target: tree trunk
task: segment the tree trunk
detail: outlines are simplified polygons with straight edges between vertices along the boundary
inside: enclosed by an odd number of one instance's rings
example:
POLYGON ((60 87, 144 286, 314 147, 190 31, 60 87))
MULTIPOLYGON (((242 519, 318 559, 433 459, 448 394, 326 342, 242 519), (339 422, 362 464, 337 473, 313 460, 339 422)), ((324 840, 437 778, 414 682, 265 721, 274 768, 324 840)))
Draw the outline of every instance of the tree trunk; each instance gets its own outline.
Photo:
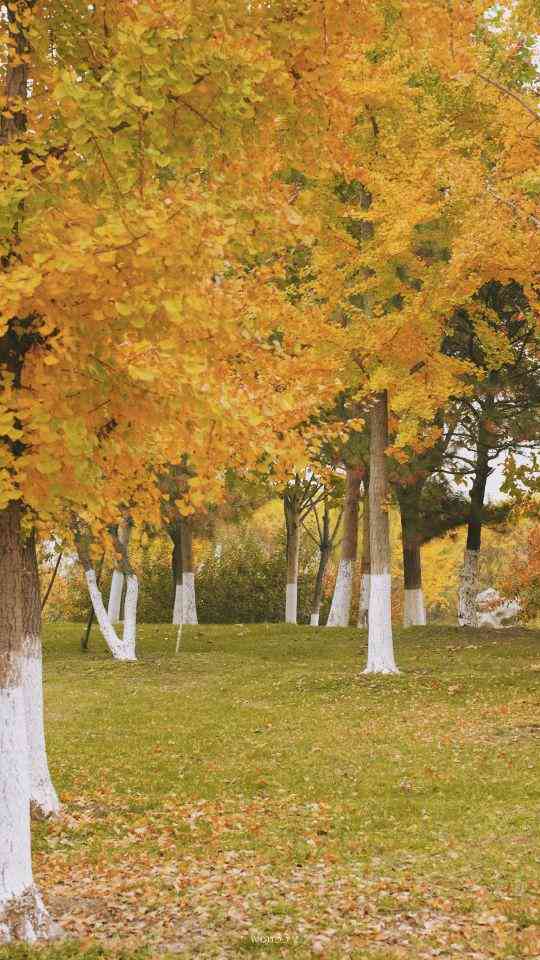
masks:
POLYGON ((172 561, 173 601, 173 614, 172 621, 173 625, 179 626, 182 622, 183 612, 183 595, 182 586, 183 580, 182 557, 182 544, 181 529, 179 524, 171 524, 169 528, 169 534, 173 542, 172 561))
POLYGON ((482 526, 482 515, 487 481, 489 474, 489 466, 486 454, 482 452, 478 455, 477 467, 471 492, 470 516, 468 524, 468 531, 463 563, 460 573, 458 596, 458 626, 478 627, 476 600, 478 589, 478 573, 482 526))
POLYGON ((187 625, 196 625, 198 622, 196 602, 195 580, 193 554, 192 520, 189 516, 181 520, 182 568, 183 568, 182 583, 182 622, 187 625))
POLYGON ((310 615, 310 626, 319 626, 320 606, 321 608, 324 580, 324 578, 330 557, 331 553, 331 545, 325 544, 320 546, 319 562, 316 577, 310 615))
POLYGON ((353 583, 357 554, 358 526, 358 515, 360 496, 360 487, 364 470, 357 467, 347 467, 346 488, 343 518, 343 535, 340 562, 330 612, 326 626, 341 626, 345 627, 349 625, 353 583))
POLYGON ((0 588, 2 592, 0 604, 0 924, 0 944, 21 940, 30 941, 57 936, 59 931, 47 913, 38 890, 33 883, 31 856, 30 811, 30 768, 26 729, 24 676, 25 652, 23 613, 23 583, 24 571, 23 548, 20 529, 21 505, 12 502, 0 512, 0 588))
POLYGON ((23 597, 23 684, 26 726, 30 768, 30 797, 32 814, 41 818, 58 815, 60 804, 49 774, 44 731, 41 629, 41 611, 39 578, 36 551, 35 534, 32 532, 23 545, 23 579, 22 583, 23 597))
POLYGON ((368 626, 368 620, 370 589, 370 574, 371 570, 370 557, 370 533, 369 510, 369 483, 366 476, 364 483, 363 511, 362 524, 362 545, 361 578, 359 602, 358 615, 358 627, 365 628, 368 626))
POLYGON ((133 583, 137 584, 137 579, 129 567, 129 578, 131 586, 129 604, 129 612, 125 617, 123 638, 120 640, 113 625, 109 619, 102 595, 87 547, 82 537, 76 535, 76 541, 79 558, 84 570, 88 588, 96 619, 102 636, 114 659, 122 661, 136 661, 135 633, 137 590, 133 583))
POLYGON ((379 396, 372 409, 370 425, 370 481, 369 485, 371 573, 370 578, 370 596, 368 622, 368 659, 365 673, 398 673, 394 657, 391 615, 391 562, 389 529, 387 468, 385 455, 388 439, 388 418, 387 395, 385 391, 379 396))
MULTIPOLYGON (((113 572, 109 597, 107 612, 108 618, 112 624, 119 623, 121 616, 121 608, 125 576, 120 564, 117 565, 113 572)), ((118 526, 118 541, 127 552, 132 528, 132 524, 129 519, 123 519, 118 526)))
POLYGON ((404 582, 404 606, 403 623, 405 627, 427 624, 422 584, 421 557, 421 547, 418 529, 418 518, 406 507, 400 503, 401 517, 404 582))
POLYGON ((285 498, 284 503, 286 530, 286 548, 287 572, 285 615, 285 623, 297 624, 298 567, 299 563, 299 547, 300 543, 299 536, 300 519, 293 506, 287 503, 285 498))
POLYGON ((59 569, 63 556, 63 549, 58 554, 51 577, 44 595, 41 601, 41 614, 42 614, 53 588, 59 569))

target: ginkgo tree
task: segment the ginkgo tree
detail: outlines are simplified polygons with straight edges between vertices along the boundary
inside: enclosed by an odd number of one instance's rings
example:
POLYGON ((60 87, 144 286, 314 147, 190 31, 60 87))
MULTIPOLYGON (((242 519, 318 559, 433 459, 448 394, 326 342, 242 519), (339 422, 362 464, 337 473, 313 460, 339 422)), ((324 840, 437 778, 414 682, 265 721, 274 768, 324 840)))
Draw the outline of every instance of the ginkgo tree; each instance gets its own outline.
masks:
POLYGON ((25 643, 24 551, 37 524, 86 525, 90 572, 99 531, 118 523, 118 505, 127 505, 135 523, 145 515, 159 522, 160 490, 148 478, 185 455, 194 469, 184 501, 187 512, 220 498, 224 468, 280 458, 285 443, 295 464, 306 454, 294 429, 340 389, 345 374, 372 405, 370 489, 371 543, 370 670, 394 670, 389 613, 385 448, 388 417, 397 446, 418 442, 417 429, 454 389, 460 363, 437 353, 444 319, 455 304, 466 302, 482 280, 515 277, 534 308, 534 262, 539 243, 534 201, 534 164, 526 57, 513 64, 510 45, 527 30, 531 5, 522 1, 504 24, 488 24, 489 3, 475 2, 323 0, 295 4, 146 0, 131 4, 110 0, 68 7, 57 0, 16 0, 0 6, 0 427, 0 797, 0 939, 49 937, 55 929, 32 882, 29 821, 31 789, 29 757, 27 717, 41 706, 25 680, 36 651, 25 643), (300 243, 312 251, 312 271, 300 304, 282 295, 289 250, 300 243), (283 174, 292 168, 302 171, 304 184, 283 174), (433 256, 437 244, 451 256, 433 256))
POLYGON ((534 76, 532 23, 533 3, 523 3, 499 14, 489 2, 462 0, 444 4, 430 0, 371 4, 327 2, 310 6, 312 31, 295 63, 296 93, 309 119, 297 139, 294 163, 304 176, 295 207, 316 235, 305 284, 346 330, 360 394, 372 396, 370 490, 371 564, 368 671, 393 672, 386 464, 388 426, 394 439, 395 456, 407 446, 422 447, 421 422, 429 422, 450 395, 464 390, 467 365, 440 353, 441 338, 455 306, 472 298, 482 281, 513 279, 522 285, 530 302, 538 300, 535 273, 540 239, 536 209, 536 134, 530 128, 539 117, 528 85, 534 76))
MULTIPOLYGON (((283 384, 313 382, 314 366, 310 344, 325 337, 323 311, 293 312, 265 270, 244 269, 245 261, 265 244, 279 249, 284 228, 290 231, 289 188, 274 177, 278 154, 273 148, 279 117, 290 101, 291 77, 276 54, 285 29, 277 8, 258 12, 227 2, 178 10, 177 3, 92 4, 67 10, 63 4, 17 0, 0 8, 1 49, 0 158, 1 199, 0 350, 1 375, 0 516, 1 609, 0 628, 0 809, 0 940, 47 938, 55 929, 32 882, 29 823, 30 785, 25 713, 41 710, 37 695, 25 706, 29 660, 37 654, 25 646, 24 550, 35 524, 83 522, 94 538, 98 527, 118 523, 117 505, 129 501, 135 523, 138 511, 159 513, 159 491, 149 483, 135 491, 139 471, 150 463, 156 469, 186 452, 197 467, 188 501, 211 496, 221 482, 212 464, 225 463, 238 445, 244 458, 260 452, 267 421, 279 418, 285 431, 314 400, 299 388, 293 400, 283 384), (257 18, 275 18, 276 33, 260 31, 257 18), (271 340, 276 328, 287 331, 278 343, 271 340), (244 413, 233 424, 233 409, 244 413)), ((328 356, 315 362, 315 398, 333 386, 328 356)))

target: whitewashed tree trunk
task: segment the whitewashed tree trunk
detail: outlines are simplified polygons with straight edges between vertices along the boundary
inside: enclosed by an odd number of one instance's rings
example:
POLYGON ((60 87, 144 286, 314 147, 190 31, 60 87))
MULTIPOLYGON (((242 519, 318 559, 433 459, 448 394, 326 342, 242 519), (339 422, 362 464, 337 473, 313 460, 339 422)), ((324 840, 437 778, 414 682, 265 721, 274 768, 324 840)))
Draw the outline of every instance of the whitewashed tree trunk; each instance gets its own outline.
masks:
POLYGON ((89 567, 85 570, 85 576, 96 619, 103 637, 114 659, 124 661, 131 661, 136 659, 136 655, 131 643, 129 636, 128 638, 129 642, 125 645, 119 638, 115 630, 108 617, 103 601, 101 591, 97 583, 96 575, 93 568, 89 567))
POLYGON ((361 579, 358 614, 358 628, 364 628, 368 626, 368 617, 370 593, 370 573, 363 573, 361 579))
POLYGON ((173 612, 173 625, 179 626, 183 621, 183 586, 182 582, 176 582, 175 586, 175 590, 173 612))
POLYGON ((125 654, 124 659, 131 660, 136 660, 136 635, 137 615, 138 593, 138 579, 135 574, 131 573, 126 575, 126 593, 124 605, 124 626, 122 642, 125 654))
POLYGON ((353 586, 357 554, 358 526, 358 515, 360 496, 360 487, 364 471, 360 468, 347 466, 346 490, 343 517, 343 536, 341 550, 341 557, 330 611, 327 622, 327 626, 340 626, 345 627, 349 625, 353 586))
POLYGON ((108 604, 107 613, 110 622, 114 624, 120 622, 120 615, 122 598, 124 587, 124 575, 120 570, 116 569, 113 571, 108 604))
POLYGON ((41 643, 39 637, 26 636, 24 644, 25 654, 23 665, 23 685, 26 731, 28 745, 30 769, 30 796, 32 813, 39 818, 55 817, 60 812, 60 803, 50 775, 46 750, 44 726, 42 664, 41 643))
POLYGON ((285 601, 285 623, 297 624, 298 585, 299 550, 300 542, 299 533, 300 519, 294 505, 284 498, 284 508, 287 539, 286 543, 287 577, 285 601))
MULTIPOLYGON (((30 832, 30 769, 27 733, 23 670, 24 660, 24 600, 23 585, 25 574, 24 549, 21 528, 22 503, 11 501, 0 512, 0 945, 19 939, 31 942, 56 936, 58 931, 44 907, 39 893, 33 883, 30 832)), ((31 48, 27 35, 30 3, 10 4, 10 44, 4 45, 2 63, 4 102, 9 108, 11 99, 17 106, 16 110, 6 110, 2 122, 2 145, 22 136, 27 124, 23 105, 29 90, 28 77, 32 75, 31 48)), ((3 337, 2 354, 3 378, 6 373, 12 386, 18 390, 26 349, 15 324, 3 337)))
POLYGON ((0 688, 0 936, 0 945, 18 940, 29 942, 57 937, 61 932, 52 921, 44 906, 41 896, 33 882, 31 857, 30 814, 30 772, 25 721, 25 698, 22 684, 0 688))
POLYGON ((51 780, 47 759, 44 728, 41 629, 41 599, 35 537, 33 531, 23 544, 23 580, 22 584, 23 600, 23 632, 22 669, 26 732, 29 755, 31 811, 36 817, 43 818, 56 816, 60 809, 59 800, 51 780))
POLYGON ((197 625, 198 619, 196 601, 195 574, 191 571, 184 571, 183 576, 182 589, 182 599, 183 621, 183 625, 197 625))
POLYGON ((368 625, 368 619, 370 588, 370 534, 369 511, 369 474, 367 471, 364 483, 363 509, 362 524, 362 545, 361 578, 358 612, 358 620, 357 624, 359 628, 366 628, 368 625))
POLYGON ((385 453, 388 441, 388 420, 387 397, 386 392, 379 396, 372 409, 370 420, 370 480, 369 484, 370 510, 370 556, 371 560, 370 593, 368 621, 368 659, 365 673, 393 674, 398 672, 394 656, 391 611, 391 562, 388 505, 388 485, 385 453))
POLYGON ((403 621, 404 627, 422 625, 426 625, 426 613, 424 600, 423 589, 421 588, 405 588, 404 593, 404 606, 403 621))
POLYGON ((171 560, 171 568, 174 594, 172 622, 174 626, 180 626, 183 622, 183 591, 182 587, 183 581, 182 540, 182 528, 181 523, 177 518, 169 523, 168 529, 173 545, 171 560))
POLYGON ((297 611, 298 589, 297 582, 286 583, 285 623, 296 624, 297 622, 297 611))
POLYGON ((406 627, 426 625, 426 614, 422 584, 421 539, 420 532, 419 505, 423 482, 397 488, 398 499, 400 506, 402 541, 404 593, 403 625, 406 627))
MULTIPOLYGON (((319 626, 320 618, 320 609, 323 597, 324 579, 326 571, 331 554, 332 546, 340 521, 339 519, 331 532, 330 517, 330 504, 328 498, 325 498, 322 520, 322 524, 318 522, 319 535, 319 560, 312 599, 310 615, 310 626, 319 626)), ((315 507, 315 515, 318 521, 318 518, 315 507)))
POLYGON ((355 568, 355 561, 351 559, 345 559, 341 558, 339 562, 338 571, 331 607, 328 618, 327 627, 348 626, 349 624, 355 568))
POLYGON ((465 548, 463 563, 460 573, 458 600, 458 626, 478 627, 476 598, 478 591, 478 581, 479 551, 465 548))
POLYGON ((476 601, 478 590, 478 577, 483 519, 483 511, 487 481, 490 473, 489 458, 489 443, 483 423, 480 421, 476 459, 476 465, 474 478, 470 493, 470 512, 467 533, 467 538, 462 567, 460 573, 458 592, 458 626, 478 628, 478 613, 476 601))
POLYGON ((182 597, 183 625, 197 625, 198 619, 196 600, 196 592, 193 551, 193 523, 190 517, 182 518, 181 526, 182 564, 183 571, 182 576, 182 597))
POLYGON ((21 533, 21 506, 12 502, 0 512, 0 807, 0 945, 17 940, 32 942, 57 936, 60 930, 52 921, 33 882, 31 858, 30 810, 30 770, 23 673, 24 659, 23 606, 24 551, 21 533))
MULTIPOLYGON (((124 571, 119 565, 113 572, 107 612, 109 619, 113 625, 120 621, 122 598, 125 584, 127 586, 125 579, 124 571)), ((132 528, 132 522, 130 517, 124 517, 118 525, 118 542, 122 550, 123 556, 127 555, 132 528)))

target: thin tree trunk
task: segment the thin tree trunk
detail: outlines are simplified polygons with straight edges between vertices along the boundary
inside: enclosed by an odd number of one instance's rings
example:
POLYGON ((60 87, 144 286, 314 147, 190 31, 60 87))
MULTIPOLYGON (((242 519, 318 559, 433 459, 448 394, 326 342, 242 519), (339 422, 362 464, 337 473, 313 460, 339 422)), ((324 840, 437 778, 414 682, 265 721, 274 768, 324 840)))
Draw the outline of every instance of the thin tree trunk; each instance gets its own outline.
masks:
POLYGON ((292 505, 288 504, 285 498, 284 503, 286 530, 286 547, 287 573, 285 615, 285 623, 297 624, 298 577, 299 551, 300 540, 299 536, 300 520, 298 514, 292 505))
POLYGON ((360 497, 360 487, 364 469, 356 467, 347 467, 345 500, 343 518, 343 535, 340 562, 330 612, 326 626, 341 626, 345 627, 349 625, 353 585, 357 554, 358 528, 358 516, 360 497))
POLYGON ((371 570, 370 557, 370 534, 369 511, 369 484, 367 476, 364 482, 364 488, 362 526, 362 545, 361 578, 359 602, 358 615, 358 627, 365 629, 368 625, 369 598, 370 596, 370 574, 371 570))
POLYGON ((182 542, 181 529, 179 524, 171 524, 169 528, 169 534, 173 543, 172 558, 171 562, 172 568, 173 592, 173 614, 172 621, 173 625, 179 626, 182 622, 183 614, 183 591, 182 587, 183 581, 182 546, 182 542))
POLYGON ((196 625, 198 621, 196 601, 195 576, 193 554, 193 544, 192 521, 190 517, 182 518, 181 524, 182 564, 183 571, 182 578, 182 622, 186 625, 196 625))
POLYGON ((387 395, 385 391, 377 399, 372 409, 370 424, 370 481, 369 485, 370 527, 370 550, 371 564, 368 643, 368 659, 365 673, 398 673, 394 657, 391 612, 391 561, 388 504, 388 486, 386 457, 385 453, 388 440, 388 416, 387 395))
POLYGON ((63 556, 63 551, 60 551, 56 560, 55 565, 46 590, 41 602, 41 612, 42 614, 50 595, 56 579, 61 561, 63 556))
MULTIPOLYGON (((110 591, 107 612, 108 617, 111 623, 115 624, 120 622, 121 616, 122 596, 123 596, 125 577, 122 562, 118 563, 113 571, 110 591)), ((119 544, 127 551, 129 547, 129 542, 132 528, 132 524, 130 518, 125 518, 119 523, 117 535, 119 544)))
POLYGON ((30 796, 32 813, 37 817, 42 818, 58 815, 60 807, 59 800, 51 780, 47 759, 44 729, 40 591, 38 567, 36 552, 35 535, 33 531, 23 546, 23 658, 23 681, 26 727, 30 767, 30 796))
POLYGON ((122 646, 126 656, 122 659, 136 660, 136 636, 138 593, 138 579, 131 565, 129 554, 129 543, 133 524, 131 519, 128 515, 118 529, 117 548, 120 559, 119 568, 123 575, 126 587, 124 600, 123 619, 124 624, 123 629, 122 646))
POLYGON ((458 594, 458 626, 478 627, 476 599, 478 591, 478 574, 482 527, 482 515, 487 481, 489 474, 489 466, 486 455, 482 453, 478 458, 478 462, 470 497, 471 502, 466 545, 464 553, 463 565, 461 569, 458 594))
POLYGON ((40 894, 33 882, 31 858, 30 811, 30 767, 26 728, 25 686, 23 669, 26 661, 23 616, 23 586, 24 568, 20 505, 12 502, 0 512, 0 587, 2 594, 0 605, 0 944, 21 940, 32 941, 54 937, 58 932, 43 904, 40 894))
POLYGON ((421 547, 418 526, 418 517, 400 502, 401 518, 403 563, 404 586, 404 608, 403 621, 404 627, 426 625, 426 615, 422 584, 421 553, 421 547))
POLYGON ((320 610, 322 600, 324 581, 326 571, 331 554, 331 545, 325 544, 320 547, 319 561, 314 588, 310 617, 310 626, 319 626, 320 610))
MULTIPOLYGON (((84 634, 81 639, 81 649, 86 652, 88 650, 90 634, 94 619, 94 608, 91 601, 90 609, 84 634)), ((96 577, 96 582, 99 587, 102 571, 105 558, 105 552, 103 552, 97 572, 96 577)))

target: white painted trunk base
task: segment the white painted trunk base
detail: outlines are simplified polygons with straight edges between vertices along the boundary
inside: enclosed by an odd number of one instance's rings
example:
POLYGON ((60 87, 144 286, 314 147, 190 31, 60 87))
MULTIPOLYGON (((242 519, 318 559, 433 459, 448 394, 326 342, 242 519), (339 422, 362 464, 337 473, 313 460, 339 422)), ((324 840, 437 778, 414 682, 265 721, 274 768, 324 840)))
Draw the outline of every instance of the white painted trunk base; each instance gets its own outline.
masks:
POLYGON ((466 549, 465 548, 463 565, 460 572, 460 577, 458 597, 458 626, 478 627, 478 622, 476 600, 477 593, 479 556, 479 551, 466 549))
POLYGON ((114 624, 120 621, 120 617, 121 603, 124 585, 124 574, 118 570, 114 570, 112 576, 107 612, 108 617, 111 623, 114 624))
POLYGON ((29 942, 58 935, 59 929, 53 924, 33 883, 31 859, 30 810, 29 794, 30 782, 25 722, 24 689, 20 686, 0 689, 0 934, 0 944, 21 940, 29 942))
POLYGON ((26 648, 37 652, 24 658, 23 667, 23 688, 26 730, 30 768, 30 800, 32 812, 37 816, 43 818, 57 815, 61 809, 56 791, 51 780, 47 758, 44 730, 43 709, 43 691, 41 645, 38 638, 27 638, 26 648))
POLYGON ((368 660, 364 673, 392 674, 398 672, 394 657, 391 612, 391 574, 371 574, 370 581, 370 595, 368 621, 369 630, 368 635, 368 660))
POLYGON ((184 625, 194 625, 198 624, 197 610, 196 605, 195 577, 193 572, 184 572, 182 586, 182 599, 183 621, 184 625))
POLYGON ((319 626, 319 616, 320 616, 319 612, 315 612, 317 613, 311 613, 310 620, 310 625, 313 626, 319 626))
MULTIPOLYGON (((128 642, 121 641, 109 619, 103 601, 101 592, 97 583, 95 571, 91 569, 84 571, 95 615, 103 637, 114 659, 128 661, 136 659, 134 643, 136 637, 130 638, 134 630, 131 622, 126 636, 126 622, 124 626, 124 637, 128 642)), ((133 598, 135 595, 135 616, 136 614, 136 601, 138 589, 137 578, 133 577, 135 581, 135 591, 132 583, 130 594, 131 609, 133 609, 133 598)), ((128 598, 126 593, 126 608, 128 605, 128 598)))
POLYGON ((172 621, 173 625, 179 625, 182 623, 183 609, 183 594, 182 583, 176 582, 173 612, 173 617, 172 621))
POLYGON ((404 608, 403 623, 404 627, 420 625, 426 625, 426 615, 423 591, 421 587, 417 589, 405 589, 404 594, 404 608))
POLYGON ((298 593, 297 583, 288 583, 286 588, 285 623, 297 624, 297 591, 298 593))
POLYGON ((341 559, 339 563, 338 572, 330 612, 328 617, 327 626, 338 626, 347 627, 349 624, 353 581, 355 566, 355 561, 348 559, 341 559))
POLYGON ((124 605, 124 613, 123 646, 127 656, 123 659, 128 659, 132 660, 136 659, 136 634, 137 614, 138 592, 138 580, 137 576, 133 574, 126 575, 126 593, 124 605))
POLYGON ((366 628, 368 625, 368 616, 370 592, 370 574, 362 574, 358 613, 358 622, 357 624, 359 628, 366 628))

